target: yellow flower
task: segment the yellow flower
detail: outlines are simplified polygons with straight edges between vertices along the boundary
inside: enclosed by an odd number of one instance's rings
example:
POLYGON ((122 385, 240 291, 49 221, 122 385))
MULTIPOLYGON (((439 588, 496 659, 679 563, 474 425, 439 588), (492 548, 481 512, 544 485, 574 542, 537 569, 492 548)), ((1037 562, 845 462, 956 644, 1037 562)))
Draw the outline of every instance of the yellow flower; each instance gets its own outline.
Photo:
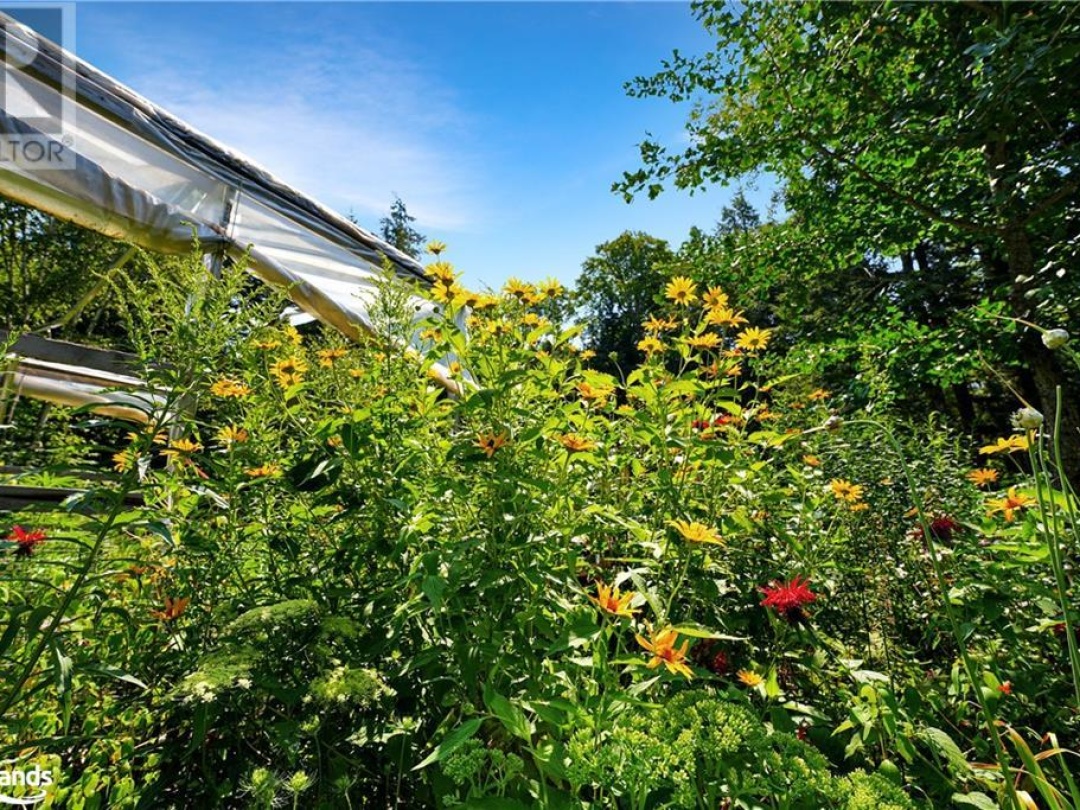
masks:
POLYGON ((497 434, 491 433, 477 434, 475 443, 486 455, 490 460, 497 451, 508 443, 509 439, 508 435, 504 432, 497 434))
POLYGON ((703 304, 709 309, 713 309, 727 307, 729 302, 729 298, 727 294, 723 292, 720 287, 711 287, 702 297, 703 304))
POLYGON ((262 340, 260 341, 254 341, 252 344, 255 348, 266 351, 272 350, 280 347, 281 343, 277 340, 262 340))
POLYGON ((803 463, 809 466, 814 467, 818 467, 821 465, 821 461, 816 456, 807 454, 802 457, 803 463))
POLYGON ((988 509, 988 516, 1000 512, 1004 515, 1006 521, 1010 522, 1014 520, 1016 511, 1036 503, 1036 499, 1016 492, 1015 487, 1009 487, 1006 497, 998 499, 991 499, 986 502, 988 509))
POLYGON ((571 453, 591 451, 597 448, 597 444, 593 441, 577 434, 567 434, 559 437, 560 443, 571 453))
POLYGON ((560 297, 564 293, 564 288, 558 280, 549 278, 540 283, 539 288, 540 292, 547 297, 552 299, 560 297))
POLYGON ((820 401, 828 398, 832 395, 827 390, 819 388, 808 395, 808 400, 813 401, 820 401))
POLYGON ((691 542, 698 543, 704 543, 722 545, 723 541, 715 529, 699 522, 689 522, 682 520, 674 520, 669 522, 680 534, 685 539, 691 542))
POLYGON ((170 442, 167 448, 160 453, 173 463, 178 463, 186 465, 191 463, 189 456, 194 453, 202 449, 202 446, 196 442, 186 438, 182 438, 170 442))
POLYGON ((999 471, 991 468, 983 468, 970 471, 966 476, 976 487, 984 487, 996 482, 999 478, 999 471))
POLYGON ((686 662, 686 655, 689 644, 688 640, 684 641, 680 649, 674 646, 678 638, 677 632, 669 627, 657 632, 653 633, 651 639, 647 640, 639 634, 634 634, 638 644, 653 655, 647 666, 651 670, 663 664, 671 674, 682 674, 688 679, 692 679, 693 674, 686 662))
POLYGON ((595 387, 587 382, 582 382, 577 385, 577 391, 581 398, 587 401, 594 401, 598 404, 602 404, 613 394, 613 389, 606 387, 595 387))
POLYGON ((761 350, 765 349, 771 337, 771 330, 754 327, 748 327, 737 336, 736 343, 737 346, 747 351, 761 350))
POLYGON ((635 592, 620 593, 618 586, 610 587, 601 581, 597 583, 597 597, 587 597, 603 611, 614 616, 633 618, 633 614, 639 611, 630 607, 630 606, 636 596, 635 592))
POLYGON ((452 264, 444 261, 437 261, 426 266, 424 271, 426 275, 447 286, 451 285, 455 282, 457 275, 452 264))
POLYGON ((124 473, 131 469, 138 457, 131 449, 126 449, 116 453, 112 456, 114 468, 119 472, 124 473))
POLYGON ((707 323, 714 325, 725 327, 736 328, 740 325, 748 322, 742 313, 727 307, 718 307, 712 309, 707 313, 706 318, 707 323))
POLYGON ((487 294, 483 294, 477 297, 472 306, 475 311, 482 311, 497 306, 499 299, 493 295, 487 294))
POLYGON ((647 355, 651 355, 663 351, 665 347, 663 343, 655 336, 649 335, 637 343, 637 348, 647 355))
POLYGON ((833 494, 837 499, 850 503, 856 503, 862 499, 864 488, 860 485, 854 484, 844 479, 833 479, 830 483, 830 488, 833 494))
POLYGON ((351 368, 348 372, 349 376, 358 379, 364 377, 366 373, 365 369, 361 368, 351 368))
POLYGON ((661 332, 670 331, 677 329, 679 325, 677 320, 671 319, 663 319, 653 316, 643 323, 644 329, 651 334, 657 334, 661 332))
POLYGON ((247 385, 239 381, 227 378, 221 378, 211 385, 209 390, 212 395, 224 398, 241 398, 250 394, 251 390, 247 385))
POLYGON ((300 346, 303 341, 303 337, 295 326, 291 324, 287 324, 283 329, 286 336, 295 346, 300 346))
POLYGON ((447 283, 440 280, 434 284, 431 288, 430 294, 433 299, 442 303, 452 303, 454 299, 464 292, 463 288, 454 282, 447 283))
POLYGON ((245 470, 245 474, 253 478, 270 477, 274 477, 280 475, 282 471, 281 465, 274 463, 270 463, 245 470))
POLYGON ((249 437, 249 433, 246 429, 237 427, 232 425, 228 425, 220 429, 216 434, 216 438, 221 442, 225 444, 243 443, 248 441, 249 437))
POLYGON ((524 282, 516 278, 511 278, 505 284, 503 288, 503 293, 514 297, 523 302, 528 296, 535 294, 535 288, 530 284, 524 282))
POLYGON ((690 279, 684 276, 677 276, 668 283, 665 288, 665 296, 670 300, 681 306, 687 306, 696 300, 696 284, 690 279))
POLYGON ((757 673, 744 669, 737 672, 737 677, 740 682, 749 687, 753 688, 759 686, 764 682, 764 678, 757 673))
POLYGON ((299 358, 286 358, 270 366, 270 372, 276 379, 279 386, 284 390, 303 381, 303 373, 309 370, 306 362, 299 358))
POLYGON ((316 353, 319 358, 319 366, 328 367, 332 367, 335 361, 347 355, 347 351, 345 348, 335 347, 336 348, 320 349, 316 353))
POLYGON ((437 240, 431 240, 426 246, 426 251, 431 254, 437 256, 446 250, 447 247, 445 243, 437 240))
POLYGON ((739 363, 735 363, 735 364, 727 368, 725 372, 725 376, 736 377, 743 375, 743 366, 739 363))
POLYGON ((596 352, 590 349, 580 351, 579 356, 580 360, 584 362, 594 358, 596 356, 596 352))
POLYGON ((1027 450, 1029 445, 1027 437, 1022 435, 1014 435, 1007 438, 999 438, 994 444, 983 446, 978 450, 981 455, 988 455, 1005 452, 1010 453, 1018 451, 1027 450))
POLYGON ((707 332, 702 334, 689 337, 684 339, 683 342, 692 349, 701 350, 712 350, 717 348, 721 342, 719 336, 713 333, 707 332))

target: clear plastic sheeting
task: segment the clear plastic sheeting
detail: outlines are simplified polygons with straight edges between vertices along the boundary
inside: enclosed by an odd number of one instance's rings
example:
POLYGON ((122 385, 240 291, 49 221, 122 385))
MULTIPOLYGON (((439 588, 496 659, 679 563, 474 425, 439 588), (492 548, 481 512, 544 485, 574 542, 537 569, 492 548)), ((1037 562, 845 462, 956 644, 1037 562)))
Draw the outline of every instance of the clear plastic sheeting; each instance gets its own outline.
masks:
MULTIPOLYGON (((0 40, 4 52, 5 86, 0 113, 0 139, 6 143, 25 138, 51 139, 29 122, 64 113, 65 88, 74 95, 63 124, 64 138, 52 139, 49 148, 60 151, 59 161, 0 160, 0 193, 51 214, 155 251, 177 253, 191 248, 192 230, 208 250, 223 248, 236 257, 250 251, 254 274, 283 288, 303 310, 353 337, 369 325, 364 299, 385 261, 404 282, 427 284, 421 266, 414 259, 284 183, 254 163, 194 129, 111 78, 6 16, 0 15, 5 34, 0 40), (34 60, 8 59, 8 51, 37 51, 34 60)), ((431 302, 417 298, 418 319, 431 311, 431 302)))
MULTIPOLYGON (((251 272, 266 282, 280 286, 301 309, 352 338, 371 328, 366 309, 385 263, 404 283, 428 285, 419 263, 367 231, 278 180, 267 171, 191 127, 119 83, 0 12, 0 48, 4 61, 4 84, 0 102, 0 194, 76 224, 163 254, 187 252, 195 236, 207 251, 249 258, 251 272), (51 159, 34 160, 18 154, 17 146, 32 142, 51 159)), ((431 313, 434 304, 418 296, 414 301, 417 321, 431 313)))

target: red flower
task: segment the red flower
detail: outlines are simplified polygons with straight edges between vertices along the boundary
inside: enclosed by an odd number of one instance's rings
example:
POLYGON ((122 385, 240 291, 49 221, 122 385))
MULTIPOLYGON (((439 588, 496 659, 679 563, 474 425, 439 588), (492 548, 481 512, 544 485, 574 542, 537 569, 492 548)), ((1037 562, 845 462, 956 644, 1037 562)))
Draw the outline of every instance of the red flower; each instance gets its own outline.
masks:
POLYGON ((33 552, 34 547, 43 542, 48 538, 44 531, 37 529, 28 531, 19 525, 15 525, 6 539, 16 543, 18 547, 15 552, 17 556, 31 556, 33 552))
MULTIPOLYGON (((962 528, 961 524, 953 518, 949 516, 939 516, 930 521, 929 525, 930 531, 933 537, 938 541, 947 542, 951 541, 953 535, 962 528)), ((920 539, 924 539, 924 533, 922 527, 920 526, 914 530, 914 534, 920 539)))
POLYGON ((760 604, 766 607, 773 607, 783 618, 792 623, 797 623, 807 618, 802 608, 806 604, 815 601, 817 597, 809 588, 809 580, 796 577, 786 584, 775 579, 769 586, 757 589, 766 596, 760 604))
POLYGON ((1010 681, 1005 681, 997 687, 998 691, 1005 695, 1011 695, 1013 690, 1012 685, 1010 681))

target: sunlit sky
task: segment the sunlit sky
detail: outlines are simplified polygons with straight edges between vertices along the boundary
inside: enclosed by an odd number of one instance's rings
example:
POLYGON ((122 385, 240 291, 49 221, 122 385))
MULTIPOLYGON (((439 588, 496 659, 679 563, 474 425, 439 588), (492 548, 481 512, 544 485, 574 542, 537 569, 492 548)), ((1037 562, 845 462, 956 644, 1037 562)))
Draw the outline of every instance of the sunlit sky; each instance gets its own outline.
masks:
MULTIPOLYGON (((665 100, 629 98, 622 85, 635 76, 654 73, 673 49, 696 54, 708 48, 710 39, 685 4, 670 2, 336 2, 112 2, 84 0, 76 4, 76 50, 80 56, 194 126, 246 155, 295 187, 375 231, 396 194, 404 200, 421 233, 449 244, 449 256, 473 287, 500 286, 510 275, 533 281, 550 275, 571 284, 597 245, 628 229, 645 231, 678 245, 693 225, 710 229, 735 189, 713 189, 697 196, 671 190, 655 202, 642 198, 629 205, 609 189, 624 171, 638 168, 637 144, 649 133, 678 148, 686 142, 682 127, 688 109, 665 100)), ((767 188, 749 195, 764 208, 767 188)))

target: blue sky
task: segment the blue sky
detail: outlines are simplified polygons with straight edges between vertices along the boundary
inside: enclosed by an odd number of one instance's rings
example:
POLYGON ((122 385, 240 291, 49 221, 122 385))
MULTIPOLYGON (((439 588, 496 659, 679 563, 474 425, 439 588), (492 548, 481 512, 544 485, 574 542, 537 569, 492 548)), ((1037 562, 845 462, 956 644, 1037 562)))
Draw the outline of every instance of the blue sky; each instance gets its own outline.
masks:
MULTIPOLYGON (((76 49, 82 57, 201 130, 250 157, 286 181, 374 231, 396 193, 405 201, 421 232, 449 244, 448 255, 473 287, 500 286, 510 275, 533 281, 551 275, 571 284, 596 245, 632 228, 680 243, 692 225, 710 228, 734 189, 715 189, 693 196, 676 191, 628 205, 609 190, 624 170, 637 169, 637 145, 649 131, 671 146, 683 143, 682 123, 688 110, 664 100, 629 99, 622 84, 636 75, 653 73, 674 48, 691 54, 705 51, 710 41, 685 4, 669 2, 430 2, 354 3, 83 2, 76 6, 76 49)), ((749 195, 764 208, 768 189, 749 195)))

